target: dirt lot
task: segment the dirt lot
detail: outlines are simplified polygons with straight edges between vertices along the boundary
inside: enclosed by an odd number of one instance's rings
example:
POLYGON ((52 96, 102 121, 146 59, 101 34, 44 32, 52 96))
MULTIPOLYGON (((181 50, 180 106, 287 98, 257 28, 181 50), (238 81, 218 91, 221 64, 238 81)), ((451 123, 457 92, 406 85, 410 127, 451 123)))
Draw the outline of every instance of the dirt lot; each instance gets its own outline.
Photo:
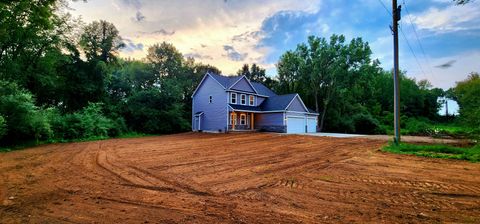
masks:
POLYGON ((432 159, 383 153, 378 150, 386 141, 367 139, 343 139, 307 136, 267 134, 200 134, 189 133, 176 135, 42 146, 30 149, 0 154, 0 223, 269 223, 396 222, 447 222, 480 223, 480 164, 459 161, 432 159))

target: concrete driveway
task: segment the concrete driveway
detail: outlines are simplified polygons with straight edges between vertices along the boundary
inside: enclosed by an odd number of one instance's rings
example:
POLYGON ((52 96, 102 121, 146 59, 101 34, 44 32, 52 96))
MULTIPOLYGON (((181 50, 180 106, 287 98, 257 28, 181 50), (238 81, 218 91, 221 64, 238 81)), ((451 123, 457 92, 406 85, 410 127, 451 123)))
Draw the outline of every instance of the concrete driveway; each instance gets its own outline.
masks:
POLYGON ((316 133, 305 133, 301 135, 305 135, 318 136, 324 137, 328 137, 343 138, 353 138, 364 137, 367 135, 353 134, 348 134, 336 133, 332 133, 318 132, 316 133))
MULTIPOLYGON (((462 145, 465 144, 469 144, 470 140, 464 139, 446 139, 434 138, 427 136, 401 136, 401 141, 411 143, 422 143, 445 144, 458 144, 462 145)), ((305 135, 322 137, 345 138, 364 138, 380 140, 389 141, 393 141, 393 136, 385 135, 368 135, 354 134, 332 133, 328 133, 323 132, 319 133, 301 133, 298 135, 305 135)))

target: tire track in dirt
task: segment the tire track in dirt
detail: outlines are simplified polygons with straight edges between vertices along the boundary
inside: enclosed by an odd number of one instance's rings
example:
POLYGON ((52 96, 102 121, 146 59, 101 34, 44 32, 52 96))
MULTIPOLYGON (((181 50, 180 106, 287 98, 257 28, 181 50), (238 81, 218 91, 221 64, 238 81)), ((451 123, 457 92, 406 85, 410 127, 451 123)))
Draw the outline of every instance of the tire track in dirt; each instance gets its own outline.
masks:
POLYGON ((136 187, 151 190, 163 191, 170 192, 185 192, 197 195, 211 195, 212 193, 205 189, 199 190, 183 182, 174 181, 166 177, 161 176, 133 166, 123 164, 114 159, 116 151, 109 149, 104 149, 97 152, 96 161, 95 161, 97 165, 113 175, 126 182, 125 186, 136 187), (110 160, 108 155, 114 155, 110 157, 112 157, 113 161, 110 160))
POLYGON ((221 134, 189 133, 176 135, 129 139, 120 139, 49 146, 0 155, 1 167, 9 167, 1 176, 8 176, 8 185, 17 187, 19 194, 14 201, 16 207, 0 207, 0 222, 61 223, 91 223, 101 221, 105 223, 139 223, 154 222, 187 223, 345 223, 357 222, 366 223, 441 222, 480 223, 480 165, 455 161, 427 159, 382 153, 377 150, 384 142, 365 139, 334 139, 317 137, 255 133, 247 134, 221 134), (35 181, 26 183, 25 174, 35 173, 35 181))
POLYGON ((468 186, 460 184, 449 184, 436 182, 424 181, 420 181, 392 179, 388 180, 380 179, 365 177, 336 177, 339 179, 344 180, 342 181, 359 182, 372 184, 383 185, 400 187, 417 188, 419 189, 436 190, 454 192, 469 192, 475 194, 480 194, 480 187, 472 186, 468 186))

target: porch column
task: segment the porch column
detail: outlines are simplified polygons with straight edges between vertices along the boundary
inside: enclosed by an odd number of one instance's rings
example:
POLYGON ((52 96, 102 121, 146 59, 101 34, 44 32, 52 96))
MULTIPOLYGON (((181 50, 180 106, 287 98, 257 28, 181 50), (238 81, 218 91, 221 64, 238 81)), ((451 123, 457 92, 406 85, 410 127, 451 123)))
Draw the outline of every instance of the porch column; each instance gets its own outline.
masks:
POLYGON ((251 113, 251 117, 250 122, 251 126, 251 130, 254 130, 254 113, 251 113))
POLYGON ((232 130, 236 130, 235 129, 236 115, 236 113, 234 112, 232 112, 233 117, 235 120, 232 120, 232 116, 230 116, 231 121, 232 125, 232 130))

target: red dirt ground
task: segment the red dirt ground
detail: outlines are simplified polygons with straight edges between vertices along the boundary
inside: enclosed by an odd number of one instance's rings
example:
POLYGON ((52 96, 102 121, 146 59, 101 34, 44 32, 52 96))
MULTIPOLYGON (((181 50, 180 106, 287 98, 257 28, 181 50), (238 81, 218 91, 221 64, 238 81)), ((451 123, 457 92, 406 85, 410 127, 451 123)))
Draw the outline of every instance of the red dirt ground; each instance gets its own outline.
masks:
POLYGON ((47 145, 30 149, 0 154, 0 223, 324 223, 341 222, 426 223, 447 222, 480 223, 480 164, 459 161, 434 159, 384 153, 379 151, 385 141, 366 139, 340 139, 306 136, 267 134, 212 134, 188 133, 167 136, 127 139, 119 139, 91 142, 47 145))

